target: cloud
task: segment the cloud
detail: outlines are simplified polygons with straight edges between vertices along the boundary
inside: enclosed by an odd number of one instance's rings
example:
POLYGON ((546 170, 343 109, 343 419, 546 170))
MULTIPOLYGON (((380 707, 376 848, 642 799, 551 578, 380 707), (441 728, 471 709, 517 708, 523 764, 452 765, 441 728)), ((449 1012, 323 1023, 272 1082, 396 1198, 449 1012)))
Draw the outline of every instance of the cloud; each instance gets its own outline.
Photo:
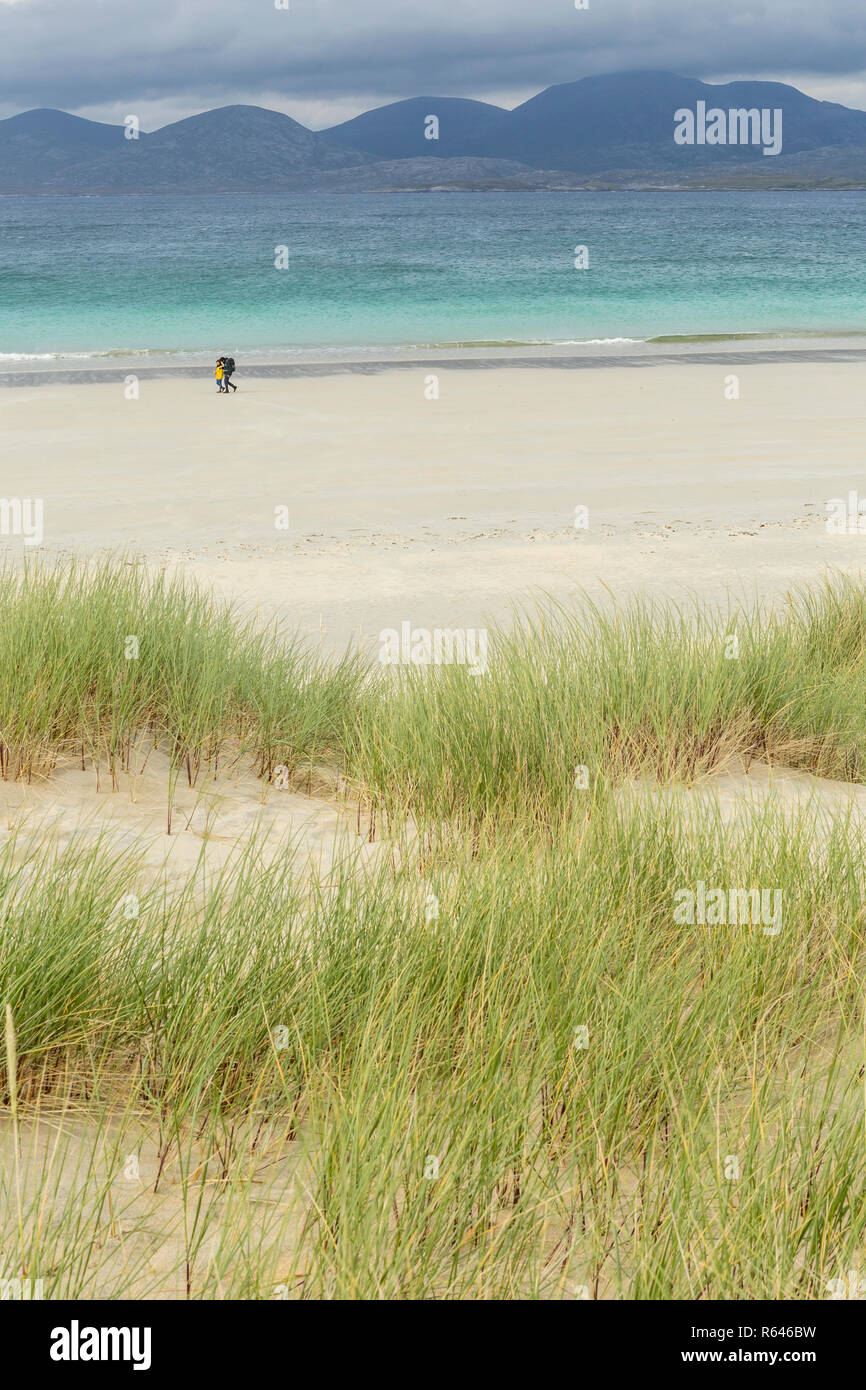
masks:
POLYGON ((261 102, 325 124, 373 104, 410 95, 467 95, 515 102, 548 85, 593 73, 634 68, 663 68, 710 79, 719 74, 762 77, 783 74, 809 91, 809 82, 820 83, 822 95, 866 93, 862 55, 866 50, 866 13, 861 0, 833 0, 822 7, 818 24, 814 0, 727 0, 724 5, 691 0, 590 0, 590 10, 575 10, 572 0, 321 0, 290 0, 290 10, 278 9, 274 0, 149 0, 143 5, 106 5, 104 0, 0 0, 0 88, 8 111, 45 104, 75 110, 150 113, 155 122, 238 100, 261 102))

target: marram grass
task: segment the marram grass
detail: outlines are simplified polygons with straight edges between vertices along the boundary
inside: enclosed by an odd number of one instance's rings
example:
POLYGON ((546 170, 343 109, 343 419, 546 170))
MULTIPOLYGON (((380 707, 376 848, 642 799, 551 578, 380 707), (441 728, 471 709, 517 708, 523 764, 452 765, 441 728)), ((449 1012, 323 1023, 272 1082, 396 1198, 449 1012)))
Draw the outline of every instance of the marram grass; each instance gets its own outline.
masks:
POLYGON ((130 764, 133 750, 157 742, 169 752, 174 770, 194 784, 202 773, 246 757, 269 780, 276 771, 330 762, 369 804, 400 825, 407 816, 438 830, 446 823, 474 835, 490 821, 548 829, 573 815, 587 800, 578 769, 584 769, 590 788, 636 776, 690 782, 737 759, 779 761, 828 777, 857 782, 866 768, 866 588, 846 579, 791 595, 778 610, 734 608, 725 616, 642 602, 604 612, 587 604, 573 612, 551 605, 539 620, 492 632, 487 672, 473 676, 465 665, 387 669, 353 654, 328 662, 303 642, 244 617, 186 581, 148 575, 140 565, 106 564, 0 570, 0 774, 7 778, 49 775, 59 755, 78 758, 104 780, 130 764))
MULTIPOLYGON (((329 885, 301 885, 248 849, 204 895, 141 890, 139 919, 127 923, 114 905, 136 887, 135 869, 97 849, 32 852, 35 871, 24 888, 9 850, 1 867, 0 991, 16 1021, 19 1125, 25 1157, 41 1127, 64 1135, 49 1175, 32 1159, 25 1180, 23 1230, 18 1236, 12 1166, 2 1165, 2 1248, 51 1291, 122 1296, 131 1273, 117 1270, 106 1193, 135 1206, 135 1230, 155 1232, 204 1201, 208 1241, 232 1250, 240 1222, 249 1255, 226 1259, 218 1281, 206 1258, 134 1279, 140 1296, 284 1296, 317 1298, 820 1297, 828 1280, 858 1264, 866 1221, 862 1143, 863 834, 839 824, 815 855, 815 826, 807 814, 784 822, 768 811, 731 830, 709 814, 685 827, 670 811, 610 807, 595 814, 582 832, 539 850, 515 839, 455 857, 430 880, 408 856, 403 869, 344 867, 329 885), (755 922, 683 925, 674 920, 675 894, 700 882, 734 888, 768 885, 783 895, 780 931, 755 922), (132 1189, 121 1179, 125 1160, 143 1144, 149 1154, 132 1189), (87 1149, 94 1122, 111 1132, 112 1160, 87 1149)), ((8 1106, 9 1070, 0 1079, 8 1106)))
POLYGON ((690 782, 734 763, 779 762, 823 776, 857 782, 866 776, 866 587, 839 578, 834 585, 791 595, 779 610, 735 609, 721 617, 696 605, 691 612, 645 601, 604 612, 587 605, 573 612, 551 605, 542 619, 493 632, 486 674, 474 677, 464 665, 401 669, 395 678, 367 687, 348 737, 348 762, 374 803, 398 821, 408 813, 434 826, 456 823, 472 834, 492 819, 539 828, 561 823, 587 802, 586 790, 574 785, 588 778, 590 788, 634 777, 690 782))
POLYGON ((107 563, 59 568, 0 569, 0 605, 4 614, 0 651, 0 768, 6 778, 49 774, 59 754, 76 756, 108 780, 129 764, 133 749, 144 740, 159 741, 170 753, 173 766, 193 784, 204 770, 217 771, 225 760, 248 755, 268 777, 279 764, 294 770, 300 763, 335 753, 346 707, 356 697, 364 666, 354 657, 326 664, 297 640, 286 640, 275 627, 264 629, 180 579, 148 576, 139 565, 107 563))
POLYGON ((865 746, 865 591, 847 582, 795 597, 776 613, 686 614, 642 607, 608 613, 550 611, 542 624, 494 634, 486 676, 451 667, 395 675, 351 657, 331 665, 183 585, 148 578, 133 565, 0 575, 5 617, 0 692, 4 776, 48 776, 58 757, 80 756, 107 781, 138 743, 159 742, 190 781, 246 757, 265 775, 328 760, 386 822, 393 844, 373 862, 342 863, 325 878, 298 877, 251 840, 216 878, 175 888, 145 879, 135 852, 7 836, 0 849, 0 997, 7 1026, 0 1070, 0 1238, 7 1277, 43 1280, 44 1297, 811 1299, 863 1261, 864 831, 858 819, 751 809, 729 824, 715 811, 621 794, 632 778, 690 782, 734 760, 770 759, 857 782, 865 746))

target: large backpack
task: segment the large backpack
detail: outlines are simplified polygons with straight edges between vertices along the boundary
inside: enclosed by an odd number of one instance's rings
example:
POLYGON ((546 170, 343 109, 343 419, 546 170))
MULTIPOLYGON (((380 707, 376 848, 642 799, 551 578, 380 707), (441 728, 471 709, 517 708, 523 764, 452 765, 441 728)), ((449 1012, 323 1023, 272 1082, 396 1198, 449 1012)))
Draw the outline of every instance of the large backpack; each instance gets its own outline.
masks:
POLYGON ((230 375, 235 371, 235 362, 233 358, 229 357, 225 363, 225 372, 230 375))

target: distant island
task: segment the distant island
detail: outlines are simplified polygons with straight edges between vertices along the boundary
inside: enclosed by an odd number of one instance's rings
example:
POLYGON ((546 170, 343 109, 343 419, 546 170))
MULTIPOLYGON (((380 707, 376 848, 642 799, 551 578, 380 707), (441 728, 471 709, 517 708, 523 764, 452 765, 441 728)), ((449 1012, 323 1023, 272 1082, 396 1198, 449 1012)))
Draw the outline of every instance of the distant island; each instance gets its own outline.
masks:
POLYGON ((148 194, 285 192, 502 191, 576 189, 841 189, 866 187, 866 112, 815 99, 786 84, 752 81, 713 85, 667 72, 630 72, 591 77, 551 87, 512 110, 464 98, 419 96, 377 108, 327 130, 315 132, 282 113, 254 106, 228 106, 192 116, 151 133, 139 130, 133 115, 121 126, 102 124, 53 109, 30 110, 0 121, 0 194, 148 194), (781 146, 769 160, 759 142, 678 144, 674 138, 676 112, 700 111, 712 133, 713 113, 731 115, 731 127, 744 130, 764 112, 780 112, 781 146))

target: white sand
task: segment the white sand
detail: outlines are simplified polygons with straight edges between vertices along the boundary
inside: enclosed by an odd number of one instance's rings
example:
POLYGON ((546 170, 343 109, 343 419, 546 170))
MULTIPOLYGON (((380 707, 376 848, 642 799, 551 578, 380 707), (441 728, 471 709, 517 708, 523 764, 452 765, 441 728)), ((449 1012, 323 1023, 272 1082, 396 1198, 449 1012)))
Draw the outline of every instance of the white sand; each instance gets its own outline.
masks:
MULTIPOLYGON (((267 614, 271 609, 332 649, 360 634, 373 643, 383 626, 478 627, 541 589, 566 600, 585 588, 596 599, 635 594, 770 597, 836 568, 856 574, 866 554, 866 537, 829 536, 824 525, 826 500, 865 488, 862 365, 806 362, 737 367, 735 363, 584 370, 533 369, 439 370, 439 400, 426 400, 427 368, 309 379, 243 377, 235 397, 218 398, 210 378, 142 380, 139 400, 127 400, 122 383, 4 388, 0 393, 3 495, 44 499, 45 545, 25 548, 20 537, 0 537, 0 549, 10 557, 125 550, 154 566, 177 566, 267 614), (574 530, 574 508, 589 507, 590 531, 574 530), (275 507, 289 507, 290 529, 275 529, 275 507), (730 373, 739 375, 740 399, 724 398, 730 373)), ((134 803, 127 788, 94 796, 94 776, 69 769, 43 788, 2 788, 2 828, 45 816, 64 837, 82 824, 150 838, 149 863, 189 869, 204 843, 205 801, 185 824, 194 800, 180 786, 175 836, 165 837, 166 772, 155 759, 134 803)), ((217 862, 257 824, 278 840, 294 835, 299 858, 328 864, 341 837, 364 844, 334 805, 286 792, 262 805, 262 786, 251 775, 220 786, 208 825, 207 856, 217 862)))
POLYGON ((26 857, 30 834, 48 836, 59 851, 74 840, 78 845, 101 843, 111 854, 127 849, 141 856, 144 880, 182 884, 198 869, 202 888, 229 863, 237 848, 255 837, 263 863, 281 860, 295 872, 325 876, 334 864, 350 860, 360 866, 378 856, 382 840, 369 841, 369 817, 357 818, 355 807, 336 791, 333 774, 314 779, 308 795, 302 775, 295 790, 265 783, 249 768, 238 768, 229 774, 203 774, 191 789, 182 773, 171 786, 168 755, 146 747, 138 752, 139 775, 129 776, 118 770, 114 788, 104 765, 98 781, 89 759, 85 772, 73 759, 61 762, 48 779, 0 781, 0 842, 15 835, 20 858, 26 857), (171 834, 167 833, 169 800, 171 804, 171 834))
MULTIPOLYGON (((827 499, 865 488, 862 365, 807 362, 740 367, 740 400, 725 400, 725 381, 736 365, 653 366, 576 371, 551 369, 440 370, 440 399, 425 400, 426 370, 308 379, 244 379, 235 397, 219 398, 208 378, 142 380, 139 400, 126 400, 123 384, 8 388, 0 392, 0 437, 4 459, 3 495, 44 498, 46 552, 127 550, 158 564, 183 564, 209 583, 254 605, 273 605, 292 624, 338 648, 360 631, 372 639, 385 626, 477 627, 485 618, 506 618, 512 603, 541 588, 565 599, 585 587, 595 598, 636 593, 774 594, 835 567, 856 573, 866 552, 866 538, 827 535, 824 523, 827 499), (589 507, 590 531, 574 531, 574 507, 589 507), (280 504, 289 507, 290 530, 276 530, 273 517, 280 504)), ((25 553, 20 537, 0 537, 7 554, 25 553)))
MULTIPOLYGON (((565 600, 584 587, 595 599, 636 594, 773 595, 834 568, 857 573, 866 553, 866 538, 828 536, 824 523, 826 500, 865 488, 862 367, 806 362, 741 368, 739 401, 724 399, 727 365, 559 370, 440 371, 440 400, 425 400, 425 371, 312 379, 244 379, 236 396, 218 399, 209 378, 142 381, 140 400, 125 400, 123 385, 48 385, 0 390, 1 494, 45 500, 45 547, 31 550, 18 537, 0 537, 8 557, 127 550, 153 566, 179 566, 246 604, 272 609, 331 648, 408 620, 417 626, 475 627, 541 588, 565 600), (590 508, 590 532, 578 534, 571 523, 578 504, 590 508), (274 508, 289 507, 290 530, 274 529, 274 508)), ((324 787, 316 797, 266 787, 248 771, 190 790, 180 781, 172 797, 174 834, 167 836, 168 769, 164 755, 154 754, 136 785, 121 775, 118 789, 69 763, 45 783, 0 783, 0 836, 50 831, 60 845, 106 833, 111 846, 143 849, 147 869, 181 882, 200 860, 218 871, 255 830, 269 835, 270 852, 321 871, 346 853, 368 862, 380 851, 324 787)), ((172 1156, 155 1197, 156 1137, 129 1124, 115 1136, 120 1158, 108 1156, 104 1131, 91 1121, 48 1115, 38 1131, 27 1126, 27 1183, 37 1181, 40 1155, 59 1141, 59 1201, 82 1206, 77 1185, 93 1151, 112 1179, 112 1218, 94 1291, 123 1268, 133 1293, 183 1297, 186 1248, 178 1167, 172 1156), (141 1177, 126 1178, 121 1161, 137 1154, 141 1177)), ((728 824, 771 799, 792 810, 866 817, 866 790, 756 766, 663 794, 698 813, 712 802, 728 824)), ((303 1167, 276 1142, 263 1156, 251 1230, 280 1237, 274 1275, 293 1291, 303 1266, 303 1167), (288 1239, 278 1221, 297 1209, 288 1239)), ((220 1267, 217 1242, 207 1240, 194 1271, 195 1288, 220 1267)), ((11 1153, 9 1130, 0 1128, 0 1148, 11 1153)))

